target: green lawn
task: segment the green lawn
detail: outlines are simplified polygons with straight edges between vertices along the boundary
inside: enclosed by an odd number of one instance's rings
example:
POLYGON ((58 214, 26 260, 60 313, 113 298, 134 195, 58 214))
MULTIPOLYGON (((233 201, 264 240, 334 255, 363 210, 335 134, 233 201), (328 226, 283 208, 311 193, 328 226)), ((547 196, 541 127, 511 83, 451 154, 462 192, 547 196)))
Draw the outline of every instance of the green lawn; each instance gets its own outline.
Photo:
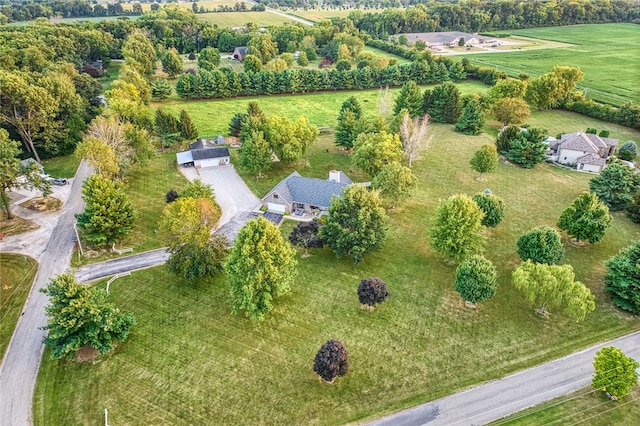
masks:
MULTIPOLYGON (((156 233, 156 226, 161 216, 162 210, 166 204, 166 193, 172 188, 180 192, 187 183, 186 179, 177 169, 175 152, 158 155, 150 161, 147 167, 143 168, 136 166, 126 175, 126 192, 138 215, 133 232, 127 237, 117 244, 117 248, 134 248, 134 253, 137 253, 162 247, 166 245, 156 233)), ((80 257, 79 251, 72 257, 72 266, 77 267, 121 256, 111 252, 92 250, 96 252, 89 257, 80 257)))
POLYGON ((588 96, 600 101, 618 105, 631 101, 640 104, 640 87, 637 83, 640 66, 640 50, 637 45, 640 38, 640 26, 632 24, 594 24, 518 30, 509 30, 510 34, 574 44, 570 47, 539 50, 525 50, 500 53, 475 54, 467 57, 475 64, 494 66, 514 76, 524 73, 534 76, 549 72, 554 65, 579 66, 585 74, 585 78, 577 87, 587 91, 588 96))
POLYGON ((58 178, 70 178, 74 177, 78 168, 80 161, 73 155, 67 155, 44 160, 42 161, 45 170, 50 176, 58 178))
POLYGON ((563 425, 586 424, 592 426, 631 425, 637 424, 640 417, 640 387, 636 386, 630 395, 618 401, 611 401, 600 392, 590 388, 585 388, 579 391, 540 405, 495 422, 490 425, 527 426, 549 425, 553 424, 563 425))
POLYGON ((385 56, 391 58, 395 58, 398 62, 399 65, 406 64, 410 63, 411 61, 400 56, 395 55, 377 48, 376 48, 369 46, 365 46, 363 50, 364 51, 369 51, 374 53, 378 55, 385 56))
MULTIPOLYGON (((246 111, 247 104, 252 101, 257 101, 262 109, 269 115, 278 115, 287 117, 291 119, 304 115, 313 124, 319 126, 335 126, 336 119, 342 103, 350 96, 357 96, 365 111, 370 114, 375 113, 380 90, 374 90, 324 92, 308 94, 249 97, 220 100, 186 101, 180 100, 171 100, 153 103, 154 108, 163 108, 175 114, 179 113, 181 109, 186 109, 196 124, 202 137, 212 137, 221 134, 228 134, 228 124, 235 113, 246 111)), ((488 87, 481 83, 473 81, 466 81, 457 85, 463 93, 476 93, 486 91, 488 87)), ((395 95, 399 92, 400 88, 389 89, 395 95)))
MULTIPOLYGON (((569 353, 600 341, 640 329, 640 320, 613 307, 602 286, 603 262, 639 236, 640 228, 621 214, 615 214, 613 225, 601 243, 578 248, 567 245, 566 263, 574 265, 577 277, 594 292, 598 308, 579 325, 554 311, 548 319, 540 318, 510 283, 510 274, 518 263, 515 247, 520 234, 539 224, 553 225, 564 208, 587 186, 591 176, 543 165, 530 170, 503 164, 479 183, 467 163, 481 144, 494 141, 491 135, 472 137, 454 132, 451 125, 433 125, 434 141, 424 158, 413 166, 420 183, 416 194, 410 201, 392 211, 389 235, 381 251, 356 264, 335 257, 329 249, 313 251, 313 257, 299 260, 299 274, 290 295, 277 301, 275 310, 260 324, 230 313, 224 276, 189 285, 160 267, 134 273, 132 279, 112 287, 111 296, 121 308, 135 313, 138 323, 128 341, 95 365, 80 365, 65 361, 50 361, 46 355, 40 369, 34 404, 34 424, 102 424, 104 409, 108 407, 112 424, 144 425, 151 424, 339 424, 362 421, 439 397, 569 353), (497 297, 475 309, 467 309, 453 288, 454 268, 446 265, 427 242, 431 219, 438 200, 460 192, 472 194, 487 188, 505 200, 507 208, 505 221, 488 232, 485 256, 495 263, 500 275, 497 297), (322 343, 331 338, 343 339, 350 354, 350 373, 330 386, 322 383, 312 371, 313 356, 322 343), (376 275, 388 282, 391 297, 373 312, 362 309, 357 302, 356 289, 360 279, 376 275)), ((309 151, 309 169, 296 165, 275 169, 267 174, 272 181, 296 168, 306 175, 321 175, 328 166, 351 170, 347 157, 336 149, 327 135, 309 151)), ((269 103, 272 97, 259 100, 267 114, 307 114, 319 120, 320 96, 288 97, 287 102, 269 103), (292 100, 318 99, 304 108, 292 100)), ((181 105, 190 109, 194 105, 220 106, 212 115, 198 114, 195 124, 225 129, 226 115, 247 99, 221 102, 189 102, 181 105)), ((595 121, 573 114, 561 115, 557 123, 593 125, 595 121)), ((249 185, 261 196, 272 183, 247 177, 249 185)), ((331 124, 343 98, 334 94, 334 113, 324 106, 325 123, 331 124)), ((374 108, 375 92, 360 92, 367 112, 374 108)), ((167 191, 166 185, 151 198, 155 201, 167 191)), ((291 230, 291 223, 283 224, 283 234, 291 230)))
POLYGON ((199 19, 218 26, 221 27, 243 27, 250 22, 256 23, 260 27, 266 27, 270 26, 281 25, 287 22, 290 23, 298 22, 293 19, 280 15, 264 11, 262 12, 215 12, 199 14, 197 16, 199 19))
POLYGON ((22 255, 9 253, 0 253, 0 360, 2 360, 19 318, 37 272, 38 264, 36 260, 30 257, 22 255))

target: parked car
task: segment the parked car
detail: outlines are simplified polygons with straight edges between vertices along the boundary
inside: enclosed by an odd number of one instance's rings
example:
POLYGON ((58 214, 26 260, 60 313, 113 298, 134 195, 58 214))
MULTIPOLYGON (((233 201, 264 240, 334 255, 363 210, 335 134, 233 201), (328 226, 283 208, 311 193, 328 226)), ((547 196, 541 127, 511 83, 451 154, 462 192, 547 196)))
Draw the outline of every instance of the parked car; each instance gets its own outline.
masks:
POLYGON ((68 180, 64 178, 55 178, 51 180, 52 184, 61 186, 66 185, 68 184, 68 180))

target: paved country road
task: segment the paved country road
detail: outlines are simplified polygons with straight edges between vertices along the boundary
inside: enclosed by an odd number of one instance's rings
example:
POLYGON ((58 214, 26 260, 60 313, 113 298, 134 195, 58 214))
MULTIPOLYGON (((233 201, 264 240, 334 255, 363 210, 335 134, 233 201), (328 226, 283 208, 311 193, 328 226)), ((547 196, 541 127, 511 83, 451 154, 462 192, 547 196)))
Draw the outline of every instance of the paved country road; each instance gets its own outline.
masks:
POLYGON ((594 371, 593 360, 596 352, 604 346, 614 346, 619 348, 628 356, 640 361, 640 331, 597 345, 567 356, 461 392, 398 413, 370 423, 371 426, 384 426, 445 425, 449 426, 482 425, 590 385, 594 371))
POLYGON ((48 303, 47 297, 38 290, 45 287, 52 276, 67 271, 74 245, 74 234, 73 225, 75 221, 74 214, 82 211, 81 187, 85 178, 91 172, 83 161, 74 179, 70 194, 45 249, 39 257, 39 268, 32 288, 29 295, 0 369, 0 425, 22 426, 31 424, 32 401, 37 373, 44 346, 42 342, 45 332, 39 328, 47 325, 43 307, 48 303))

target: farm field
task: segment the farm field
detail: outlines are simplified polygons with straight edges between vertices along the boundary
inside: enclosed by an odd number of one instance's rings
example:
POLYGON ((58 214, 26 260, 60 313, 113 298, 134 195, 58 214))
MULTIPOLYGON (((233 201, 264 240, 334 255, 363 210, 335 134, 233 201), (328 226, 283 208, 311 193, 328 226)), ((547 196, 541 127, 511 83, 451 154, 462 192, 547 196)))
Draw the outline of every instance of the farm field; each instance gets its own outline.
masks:
POLYGON ((274 25, 281 25, 287 22, 292 23, 296 22, 295 20, 284 16, 264 11, 260 12, 225 12, 205 13, 196 15, 199 19, 219 26, 220 27, 242 27, 250 22, 254 22, 260 27, 266 27, 274 25))
POLYGON ((18 254, 8 253, 0 253, 0 360, 2 359, 10 341, 35 277, 38 268, 38 264, 36 260, 30 257, 18 254))
POLYGON ((628 396, 618 401, 611 401, 600 392, 596 391, 592 388, 585 388, 579 391, 529 409, 504 419, 491 423, 492 426, 532 426, 556 424, 587 424, 591 426, 627 425, 636 424, 640 416, 640 389, 637 385, 628 396))
POLYGON ((633 24, 595 24, 518 30, 510 30, 509 34, 573 44, 569 47, 540 50, 531 50, 513 51, 504 54, 498 53, 475 54, 469 57, 473 64, 494 66, 515 77, 522 72, 534 76, 548 72, 555 65, 578 66, 585 73, 585 79, 577 85, 580 90, 587 91, 588 96, 599 101, 619 105, 630 101, 640 103, 640 87, 637 83, 640 66, 640 56, 638 52, 637 42, 640 38, 640 27, 633 24))
MULTIPOLYGON (((138 272, 111 287, 110 295, 121 309, 135 313, 138 323, 128 340, 103 360, 92 365, 50 360, 45 352, 34 400, 34 424, 102 424, 106 407, 112 424, 339 424, 361 421, 438 397, 555 358, 599 341, 640 329, 640 319, 614 308, 602 287, 603 262, 640 235, 640 227, 618 213, 602 242, 577 248, 567 244, 565 262, 574 266, 577 278, 594 292, 598 309, 579 324, 553 312, 549 319, 540 318, 510 283, 510 275, 519 261, 514 249, 520 234, 539 224, 554 225, 561 211, 587 186, 592 176, 542 165, 530 170, 503 164, 479 183, 467 163, 481 144, 493 142, 497 123, 489 123, 485 134, 474 137, 454 132, 451 125, 433 124, 434 142, 422 159, 414 164, 419 183, 416 196, 390 213, 389 236, 381 251, 356 264, 335 257, 329 248, 314 251, 309 259, 299 259, 299 273, 290 295, 279 299, 273 312, 261 323, 254 323, 240 315, 232 315, 226 302, 227 292, 224 276, 189 284, 160 267, 138 272), (499 282, 497 297, 475 309, 466 309, 453 287, 455 267, 447 266, 427 242, 431 218, 439 200, 460 192, 472 194, 487 188, 505 200, 507 207, 505 222, 487 232, 486 255, 498 268, 499 282), (321 382, 312 371, 313 357, 322 343, 331 338, 343 339, 350 354, 350 373, 329 386, 321 382), (355 291, 361 278, 378 276, 387 282, 392 296, 373 312, 360 308, 355 291)), ((367 178, 355 170, 346 154, 333 144, 333 135, 326 132, 308 154, 309 164, 278 165, 261 180, 239 171, 259 197, 281 178, 297 169, 303 175, 319 177, 336 167, 359 180, 367 178)), ((306 116, 315 124, 333 125, 341 102, 353 93, 340 93, 256 98, 267 115, 306 116)), ((227 118, 246 108, 247 99, 169 103, 172 113, 186 108, 201 131, 226 134, 227 118)), ((533 116, 529 123, 545 125, 552 133, 587 127, 605 128, 603 123, 580 115, 555 111, 533 116)), ((140 189, 152 185, 157 209, 165 202, 163 196, 174 184, 158 175, 130 177, 140 189)), ((367 113, 374 111, 377 90, 356 93, 367 113)), ((640 139, 640 132, 608 124, 612 137, 640 139)), ((163 158, 171 176, 176 176, 168 153, 163 158)), ((286 220, 281 229, 286 236, 293 225, 286 220)))
POLYGON ((292 11, 287 11, 287 13, 293 14, 309 20, 316 21, 326 20, 332 18, 347 18, 349 14, 358 10, 359 10, 365 13, 378 13, 383 11, 385 9, 346 9, 348 10, 331 9, 319 10, 321 9, 305 10, 300 9, 292 11))

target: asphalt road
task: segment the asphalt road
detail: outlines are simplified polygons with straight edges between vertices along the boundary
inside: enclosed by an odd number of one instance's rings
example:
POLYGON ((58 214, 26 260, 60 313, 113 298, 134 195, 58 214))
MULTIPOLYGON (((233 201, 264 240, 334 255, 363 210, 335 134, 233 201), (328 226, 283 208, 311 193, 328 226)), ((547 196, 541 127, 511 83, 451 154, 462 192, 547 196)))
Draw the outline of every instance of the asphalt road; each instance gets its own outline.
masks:
POLYGON ((371 426, 390 426, 445 425, 449 426, 482 425, 590 385, 594 371, 593 360, 596 352, 604 346, 614 346, 619 348, 627 355, 640 361, 640 331, 632 334, 600 344, 557 360, 529 369, 514 374, 498 380, 492 381, 447 397, 406 410, 370 423, 371 426))
POLYGON ((148 268, 166 263, 169 255, 165 248, 149 251, 137 254, 90 265, 80 268, 75 271, 76 280, 81 283, 88 282, 127 272, 148 268))
POLYGON ((33 285, 0 369, 0 425, 22 426, 31 424, 32 401, 37 373, 44 346, 42 341, 46 331, 39 329, 47 324, 44 309, 49 299, 38 290, 47 285, 51 277, 67 270, 75 243, 73 225, 75 221, 74 214, 82 211, 81 187, 85 177, 91 173, 84 161, 78 171, 66 203, 44 251, 39 259, 39 268, 33 285))

